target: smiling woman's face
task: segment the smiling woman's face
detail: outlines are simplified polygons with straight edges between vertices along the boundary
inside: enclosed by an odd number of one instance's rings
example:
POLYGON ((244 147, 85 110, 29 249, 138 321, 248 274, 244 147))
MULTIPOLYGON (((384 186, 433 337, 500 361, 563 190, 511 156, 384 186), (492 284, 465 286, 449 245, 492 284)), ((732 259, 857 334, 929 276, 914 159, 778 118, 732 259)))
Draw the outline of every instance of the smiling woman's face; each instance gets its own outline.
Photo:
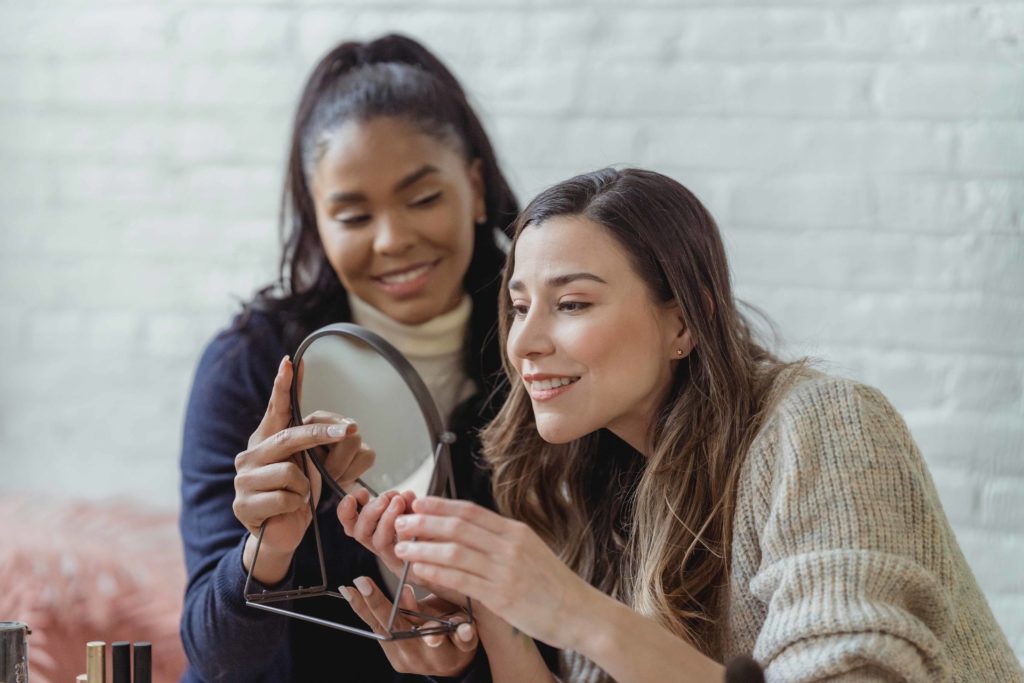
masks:
POLYGON ((485 213, 479 162, 467 162, 454 146, 422 132, 401 119, 380 117, 363 122, 348 122, 334 132, 310 177, 319 233, 327 258, 347 290, 397 321, 412 325, 425 322, 454 308, 463 296, 463 281, 474 250, 474 221, 485 213))
POLYGON ((670 386, 678 348, 689 354, 691 347, 676 304, 657 304, 624 250, 606 229, 581 216, 561 216, 527 227, 518 238, 509 290, 514 314, 505 349, 530 395, 539 433, 549 443, 564 443, 606 427, 642 452, 646 452, 650 425, 670 386))

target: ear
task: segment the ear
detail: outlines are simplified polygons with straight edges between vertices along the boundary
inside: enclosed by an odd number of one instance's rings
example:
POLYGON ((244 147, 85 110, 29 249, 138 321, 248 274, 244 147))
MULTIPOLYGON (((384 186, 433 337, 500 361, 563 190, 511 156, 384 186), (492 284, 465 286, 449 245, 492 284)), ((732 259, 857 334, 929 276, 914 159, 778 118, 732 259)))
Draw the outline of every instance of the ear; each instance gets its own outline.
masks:
POLYGON ((664 332, 667 351, 670 360, 679 360, 688 356, 696 345, 691 331, 683 318, 681 308, 674 300, 665 305, 663 312, 662 325, 664 332))
POLYGON ((473 211, 474 223, 480 218, 487 218, 486 213, 485 188, 483 177, 482 161, 479 157, 470 161, 467 169, 473 194, 473 211))

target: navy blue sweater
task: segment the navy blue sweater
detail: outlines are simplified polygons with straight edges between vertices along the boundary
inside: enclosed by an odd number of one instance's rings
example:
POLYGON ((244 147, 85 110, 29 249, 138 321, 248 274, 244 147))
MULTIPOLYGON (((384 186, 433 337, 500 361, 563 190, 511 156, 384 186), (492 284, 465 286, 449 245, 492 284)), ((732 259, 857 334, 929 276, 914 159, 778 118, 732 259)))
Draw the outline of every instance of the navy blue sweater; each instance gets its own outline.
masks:
MULTIPOLYGON (((243 595, 245 576, 241 556, 247 532, 232 514, 234 458, 246 445, 265 412, 279 361, 295 349, 286 348, 281 326, 267 314, 254 314, 243 330, 232 329, 217 336, 205 350, 196 372, 186 415, 181 463, 182 505, 180 523, 188 575, 180 633, 191 667, 182 680, 190 682, 239 681, 350 681, 354 683, 424 681, 424 677, 395 674, 376 641, 245 606, 243 595)), ((345 535, 335 515, 336 500, 322 500, 317 516, 325 552, 328 586, 351 585, 354 578, 367 575, 383 586, 373 554, 345 535)), ((475 460, 478 443, 475 434, 484 422, 482 399, 458 413, 471 416, 450 426, 458 437, 452 453, 458 495, 493 508, 487 475, 475 460)), ((318 585, 320 578, 311 528, 296 552, 292 572, 281 587, 318 585)), ((293 607, 336 621, 367 628, 343 600, 324 598, 299 601, 293 607)), ((483 654, 467 673, 471 680, 490 680, 483 654)))

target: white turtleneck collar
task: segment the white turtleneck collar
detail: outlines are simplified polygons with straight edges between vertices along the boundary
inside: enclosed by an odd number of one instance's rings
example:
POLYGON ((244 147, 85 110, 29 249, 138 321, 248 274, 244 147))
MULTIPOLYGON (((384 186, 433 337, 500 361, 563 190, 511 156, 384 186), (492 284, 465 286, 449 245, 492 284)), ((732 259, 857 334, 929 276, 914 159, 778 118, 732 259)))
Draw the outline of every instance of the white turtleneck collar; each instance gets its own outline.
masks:
POLYGON ((380 335, 403 354, 421 377, 429 390, 445 424, 449 424, 453 409, 476 391, 475 383, 465 374, 463 352, 472 309, 472 299, 466 294, 453 310, 418 325, 408 325, 395 320, 349 292, 348 296, 354 322, 380 335))
POLYGON ((458 305, 450 311, 420 324, 410 325, 395 320, 361 299, 349 293, 348 297, 354 322, 382 336, 406 356, 415 357, 430 357, 462 351, 472 310, 472 299, 465 293, 458 305))

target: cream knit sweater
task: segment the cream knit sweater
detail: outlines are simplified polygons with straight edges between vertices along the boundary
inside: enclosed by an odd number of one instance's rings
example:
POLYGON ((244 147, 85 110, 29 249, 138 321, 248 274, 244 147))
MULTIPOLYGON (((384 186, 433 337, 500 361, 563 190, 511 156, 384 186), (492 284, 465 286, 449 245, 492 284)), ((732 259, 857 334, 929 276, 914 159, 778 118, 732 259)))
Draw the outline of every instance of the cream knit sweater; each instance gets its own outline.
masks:
MULTIPOLYGON (((848 380, 808 372, 786 390, 750 449, 740 475, 731 549, 731 575, 720 632, 725 660, 736 654, 752 654, 765 668, 768 681, 1023 681, 1021 668, 994 618, 955 540, 923 460, 902 419, 877 390, 848 380)), ((573 652, 562 652, 562 679, 567 683, 597 683, 611 680, 598 667, 573 652)))

